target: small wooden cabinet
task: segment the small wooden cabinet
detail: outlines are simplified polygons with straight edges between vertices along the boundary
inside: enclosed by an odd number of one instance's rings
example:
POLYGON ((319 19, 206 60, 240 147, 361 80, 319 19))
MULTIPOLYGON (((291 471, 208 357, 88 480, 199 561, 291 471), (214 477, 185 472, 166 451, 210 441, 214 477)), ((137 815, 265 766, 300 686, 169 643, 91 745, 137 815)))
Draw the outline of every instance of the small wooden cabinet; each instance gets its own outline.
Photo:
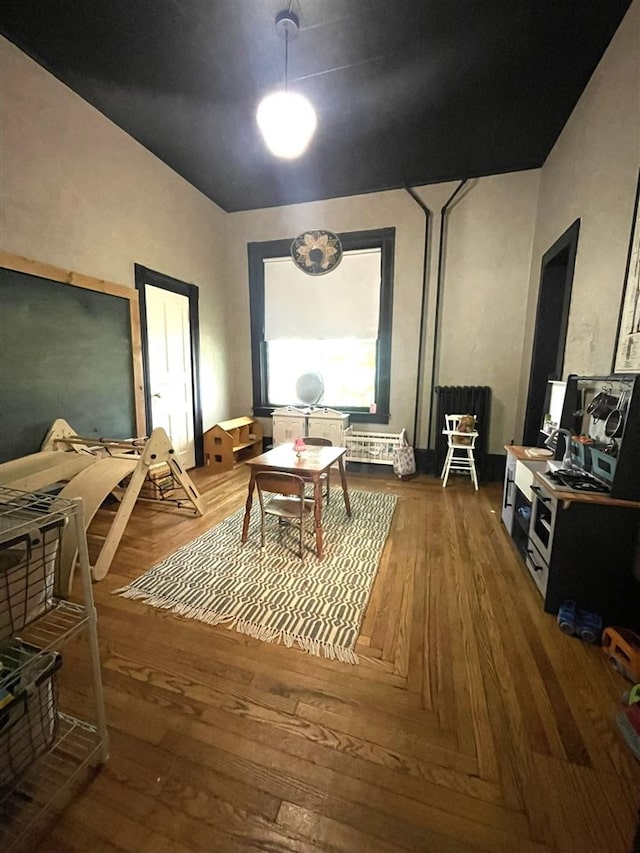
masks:
POLYGON ((260 455, 263 451, 263 432, 260 424, 255 418, 244 416, 217 423, 204 433, 204 446, 205 466, 219 472, 231 470, 235 464, 260 455))

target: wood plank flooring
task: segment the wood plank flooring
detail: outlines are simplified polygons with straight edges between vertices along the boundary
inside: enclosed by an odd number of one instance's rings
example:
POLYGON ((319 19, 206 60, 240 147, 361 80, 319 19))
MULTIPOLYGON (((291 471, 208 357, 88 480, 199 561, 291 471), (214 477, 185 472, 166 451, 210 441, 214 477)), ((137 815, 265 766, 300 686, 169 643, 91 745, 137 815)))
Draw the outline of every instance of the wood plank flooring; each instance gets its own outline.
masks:
MULTIPOLYGON (((390 474, 348 474, 351 488, 394 493, 400 498, 361 631, 358 666, 338 663, 184 619, 110 593, 244 504, 248 472, 242 467, 223 475, 193 474, 210 507, 204 519, 147 503, 137 505, 108 577, 94 586, 111 742, 110 760, 64 811, 38 849, 42 851, 129 851, 133 853, 273 851, 375 853, 409 850, 454 853, 481 851, 630 853, 640 790, 640 767, 616 733, 612 719, 627 682, 609 667, 601 651, 560 633, 553 617, 543 613, 540 598, 500 522, 500 486, 492 483, 474 493, 467 479, 454 479, 446 490, 432 476, 401 483, 390 474)), ((86 712, 88 665, 79 642, 65 646, 60 693, 67 709, 86 712)), ((100 511, 90 531, 93 546, 106 529, 111 508, 100 511)))

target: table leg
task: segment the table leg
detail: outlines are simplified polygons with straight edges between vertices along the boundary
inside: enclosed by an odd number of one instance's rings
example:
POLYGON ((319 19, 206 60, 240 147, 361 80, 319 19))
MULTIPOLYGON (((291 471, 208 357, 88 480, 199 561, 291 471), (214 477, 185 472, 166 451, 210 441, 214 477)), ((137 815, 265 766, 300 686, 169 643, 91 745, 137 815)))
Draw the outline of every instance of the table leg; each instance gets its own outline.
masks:
POLYGON ((314 480, 314 514, 315 526, 316 548, 318 559, 322 559, 323 545, 323 537, 321 520, 322 508, 322 490, 320 482, 319 475, 315 475, 314 480))
POLYGON ((247 539, 252 503, 252 498, 255 485, 255 474, 252 469, 248 489, 248 493, 245 508, 245 514, 243 524, 242 537, 241 541, 244 545, 247 539))
POLYGON ((343 457, 340 457, 338 461, 339 461, 339 468, 344 499, 345 506, 348 518, 351 518, 352 513, 351 512, 350 501, 348 493, 347 481, 346 476, 344 464, 343 457))

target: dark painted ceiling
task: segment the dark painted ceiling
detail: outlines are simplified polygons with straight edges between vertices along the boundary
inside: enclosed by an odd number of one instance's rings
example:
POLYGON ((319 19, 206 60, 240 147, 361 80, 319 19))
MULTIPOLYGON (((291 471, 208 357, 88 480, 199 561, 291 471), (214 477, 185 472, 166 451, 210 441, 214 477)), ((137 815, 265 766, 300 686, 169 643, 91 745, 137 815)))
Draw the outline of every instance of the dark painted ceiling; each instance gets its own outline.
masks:
POLYGON ((276 14, 289 6, 289 0, 1 0, 0 19, 3 34, 228 212, 532 168, 541 166, 631 2, 627 0, 292 0, 301 23, 300 37, 290 45, 289 85, 309 97, 318 112, 319 128, 308 152, 295 162, 277 160, 265 151, 254 118, 260 97, 283 84, 284 44, 273 28, 276 14))

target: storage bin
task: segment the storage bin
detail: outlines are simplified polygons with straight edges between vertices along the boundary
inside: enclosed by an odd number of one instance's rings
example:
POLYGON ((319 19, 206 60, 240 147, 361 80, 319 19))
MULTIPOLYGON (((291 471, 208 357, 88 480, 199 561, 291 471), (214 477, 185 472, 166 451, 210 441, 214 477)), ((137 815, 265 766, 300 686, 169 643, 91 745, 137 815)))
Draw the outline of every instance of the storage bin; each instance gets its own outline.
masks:
POLYGON ((62 663, 60 655, 56 652, 43 653, 40 649, 16 639, 0 649, 0 788, 13 786, 19 778, 35 760, 52 746, 56 735, 56 706, 55 675, 62 663))
POLYGON ((65 518, 54 514, 38 525, 35 521, 36 515, 26 510, 18 510, 0 505, 0 541, 0 558, 0 646, 25 626, 51 608, 54 602, 57 567, 60 555, 60 544, 65 518))

